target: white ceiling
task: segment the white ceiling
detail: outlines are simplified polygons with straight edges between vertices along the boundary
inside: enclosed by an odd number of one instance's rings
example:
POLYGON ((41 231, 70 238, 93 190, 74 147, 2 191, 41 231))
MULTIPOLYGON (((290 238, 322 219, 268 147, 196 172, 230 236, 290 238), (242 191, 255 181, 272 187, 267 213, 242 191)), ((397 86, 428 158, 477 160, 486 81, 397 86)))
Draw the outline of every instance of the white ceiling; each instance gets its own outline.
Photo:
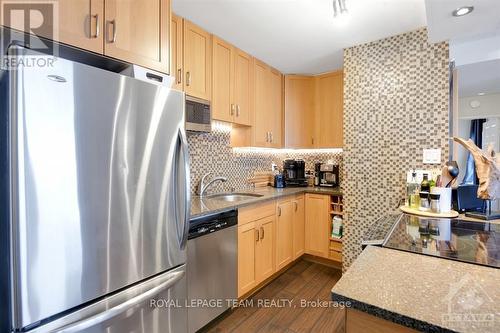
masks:
POLYGON ((190 20, 210 32, 222 38, 285 73, 315 74, 341 68, 343 64, 343 48, 353 46, 410 31, 426 26, 425 0, 346 0, 349 13, 348 20, 344 21, 333 17, 332 0, 173 0, 173 9, 175 13, 190 20))
POLYGON ((483 93, 487 94, 500 93, 500 59, 476 63, 457 67, 458 75, 458 93, 460 98, 467 97, 477 96, 478 93, 483 93))
POLYGON ((429 42, 435 42, 447 40, 465 40, 471 37, 484 36, 500 32, 500 0, 425 0, 429 38, 429 42), (474 6, 473 12, 462 17, 452 17, 453 10, 462 6, 470 6, 474 6))

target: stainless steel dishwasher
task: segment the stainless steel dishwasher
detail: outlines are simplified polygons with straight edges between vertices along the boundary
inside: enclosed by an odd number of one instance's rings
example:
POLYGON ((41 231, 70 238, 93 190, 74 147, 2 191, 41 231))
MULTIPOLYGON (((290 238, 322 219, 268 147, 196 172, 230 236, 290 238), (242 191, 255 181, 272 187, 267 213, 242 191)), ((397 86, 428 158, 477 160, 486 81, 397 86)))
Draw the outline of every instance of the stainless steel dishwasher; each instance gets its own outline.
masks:
POLYGON ((188 291, 188 329, 190 333, 195 332, 206 325, 231 307, 230 301, 237 298, 237 210, 232 210, 227 212, 219 213, 192 219, 190 223, 188 246, 187 273, 188 291))

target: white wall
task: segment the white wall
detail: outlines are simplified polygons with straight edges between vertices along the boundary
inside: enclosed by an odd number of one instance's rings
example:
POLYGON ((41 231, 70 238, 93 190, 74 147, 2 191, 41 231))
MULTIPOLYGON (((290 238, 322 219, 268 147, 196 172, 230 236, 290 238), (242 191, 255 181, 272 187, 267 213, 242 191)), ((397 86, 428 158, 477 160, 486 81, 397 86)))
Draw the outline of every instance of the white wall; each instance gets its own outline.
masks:
POLYGON ((496 117, 500 116, 500 94, 491 94, 489 95, 479 96, 459 98, 459 104, 458 109, 459 119, 476 119, 481 118, 496 117), (470 105, 471 101, 479 101, 481 105, 477 108, 472 108, 470 105))
POLYGON ((453 40, 450 41, 450 59, 455 61, 455 66, 460 66, 468 64, 492 60, 496 59, 500 59, 500 34, 478 39, 477 38, 473 39, 459 41, 453 40))

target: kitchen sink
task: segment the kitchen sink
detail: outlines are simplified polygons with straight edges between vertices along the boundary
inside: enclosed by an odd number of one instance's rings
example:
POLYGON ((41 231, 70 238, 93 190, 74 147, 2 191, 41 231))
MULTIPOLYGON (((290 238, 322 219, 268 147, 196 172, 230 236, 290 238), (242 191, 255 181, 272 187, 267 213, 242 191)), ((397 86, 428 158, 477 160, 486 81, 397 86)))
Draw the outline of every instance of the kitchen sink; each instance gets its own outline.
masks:
POLYGON ((223 193, 221 194, 216 194, 208 196, 206 198, 223 201, 231 202, 235 202, 245 200, 252 198, 262 197, 263 195, 262 194, 246 193, 223 193))

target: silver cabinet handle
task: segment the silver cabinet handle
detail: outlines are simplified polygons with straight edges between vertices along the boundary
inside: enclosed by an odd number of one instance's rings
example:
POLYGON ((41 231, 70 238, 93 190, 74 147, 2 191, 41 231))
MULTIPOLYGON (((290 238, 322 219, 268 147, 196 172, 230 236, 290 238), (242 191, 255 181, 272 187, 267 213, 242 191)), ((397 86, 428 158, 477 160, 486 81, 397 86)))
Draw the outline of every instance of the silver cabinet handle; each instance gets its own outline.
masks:
POLYGON ((259 230, 255 229, 256 237, 256 241, 257 243, 260 239, 259 230))
POLYGON ((231 116, 234 116, 235 110, 235 105, 233 104, 231 104, 231 108, 230 113, 231 116))
POLYGON ((107 39, 109 43, 115 43, 116 41, 116 34, 117 36, 116 29, 116 20, 114 19, 110 21, 107 21, 107 30, 109 33, 109 25, 113 25, 112 36, 111 40, 109 39, 109 35, 107 39))
MULTIPOLYGON (((91 16, 91 22, 93 17, 95 20, 95 35, 91 35, 91 38, 98 38, 100 34, 100 28, 99 19, 99 15, 98 14, 92 15, 91 16)), ((91 23, 90 24, 91 26, 91 23)))
POLYGON ((269 132, 266 132, 266 142, 269 142, 269 132))
POLYGON ((175 272, 171 273, 167 276, 165 281, 141 294, 113 307, 107 309, 95 315, 82 319, 82 320, 59 329, 53 331, 68 333, 82 332, 91 327, 97 326, 99 324, 107 321, 148 300, 149 300, 163 291, 170 288, 180 280, 185 275, 184 271, 180 272, 175 272))
POLYGON ((264 228, 262 227, 260 227, 261 232, 261 236, 260 239, 263 240, 264 238, 264 228))
POLYGON ((238 105, 236 105, 236 116, 239 117, 240 115, 240 106, 238 105))
POLYGON ((177 82, 179 85, 182 81, 182 69, 179 68, 177 71, 177 82))
POLYGON ((273 134, 274 133, 270 132, 270 141, 272 144, 273 140, 273 134))
POLYGON ((191 80, 191 75, 189 71, 187 71, 186 74, 186 86, 190 86, 191 80))

